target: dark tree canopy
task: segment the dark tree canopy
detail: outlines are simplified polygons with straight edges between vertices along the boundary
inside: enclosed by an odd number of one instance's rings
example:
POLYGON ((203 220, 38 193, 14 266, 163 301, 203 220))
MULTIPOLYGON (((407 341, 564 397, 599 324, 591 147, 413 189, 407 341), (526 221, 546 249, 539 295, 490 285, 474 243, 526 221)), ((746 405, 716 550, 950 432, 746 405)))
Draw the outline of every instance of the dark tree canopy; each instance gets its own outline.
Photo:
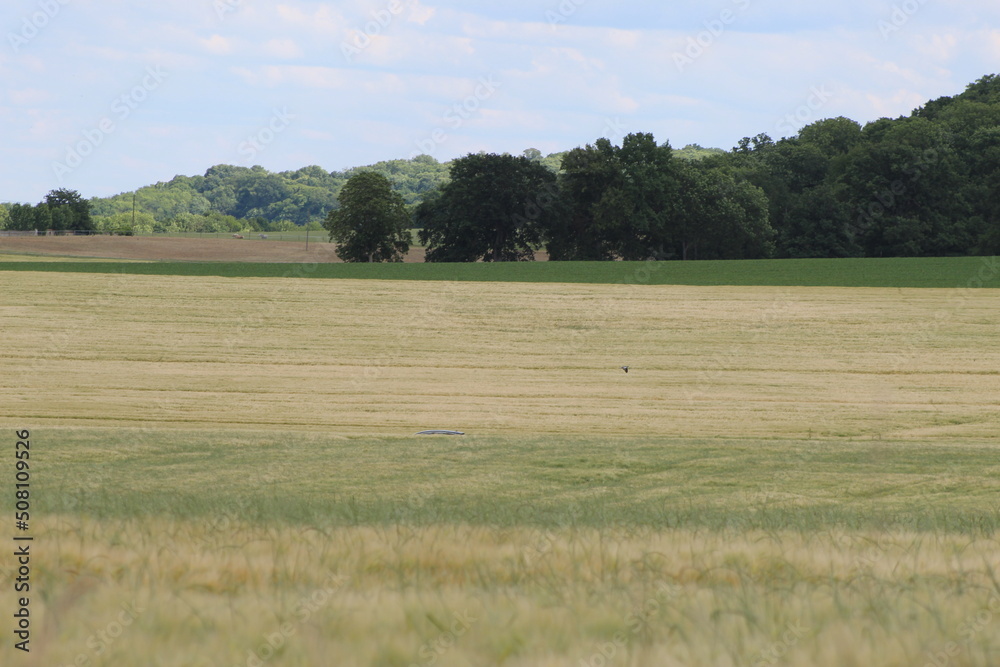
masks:
POLYGON ((549 235, 547 248, 553 259, 587 260, 621 258, 626 259, 644 259, 656 255, 664 241, 664 233, 676 202, 677 188, 672 152, 669 143, 659 146, 651 134, 630 134, 624 138, 621 147, 615 146, 607 139, 599 139, 595 144, 570 151, 563 159, 562 191, 567 203, 568 213, 559 229, 549 235))
POLYGON ((86 231, 95 229, 90 213, 90 202, 82 197, 76 190, 58 189, 49 192, 43 201, 34 206, 23 204, 13 204, 8 207, 6 225, 8 229, 23 231, 39 230, 86 231))
POLYGON ((90 202, 82 197, 78 191, 66 189, 57 189, 49 192, 46 196, 43 205, 47 207, 51 213, 52 224, 49 228, 53 229, 86 231, 95 229, 90 212, 90 202))
POLYGON ((559 202, 554 173, 529 157, 491 154, 471 154, 452 162, 450 174, 451 180, 441 188, 440 193, 421 204, 416 213, 416 224, 421 227, 420 239, 427 246, 426 259, 432 262, 507 261, 531 260, 544 232, 558 214, 559 202))
POLYGON ((599 139, 594 145, 572 151, 564 157, 561 184, 568 212, 549 234, 547 248, 552 259, 597 260, 618 258, 628 260, 679 258, 757 257, 771 254, 773 232, 768 223, 767 201, 759 189, 723 169, 689 159, 676 159, 668 142, 659 146, 651 134, 629 134, 619 148, 606 139, 599 139))
POLYGON ((346 262, 399 262, 408 251, 410 238, 409 227, 410 218, 402 197, 392 190, 392 184, 384 175, 374 172, 360 172, 351 177, 341 191, 339 197, 340 208, 330 212, 324 225, 330 233, 330 240, 337 243, 336 255, 346 262))

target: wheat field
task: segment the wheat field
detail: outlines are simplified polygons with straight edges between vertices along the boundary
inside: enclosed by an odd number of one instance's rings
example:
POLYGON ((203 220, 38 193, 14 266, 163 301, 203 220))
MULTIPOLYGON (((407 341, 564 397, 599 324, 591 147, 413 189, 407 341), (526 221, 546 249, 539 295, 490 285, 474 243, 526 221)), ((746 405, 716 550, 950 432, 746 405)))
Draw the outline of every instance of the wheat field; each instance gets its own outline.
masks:
MULTIPOLYGON (((13 453, 14 429, 31 429, 34 449, 33 651, 27 655, 0 644, 2 665, 282 665, 735 666, 996 665, 1000 655, 999 506, 1000 348, 995 345, 1000 296, 996 291, 346 281, 0 272, 0 384, 5 399, 0 414, 13 453), (464 438, 414 436, 427 428, 459 428, 464 438)), ((0 562, 0 612, 13 611, 12 568, 0 562)))
POLYGON ((995 345, 1000 292, 837 288, 689 287, 548 284, 281 280, 2 272, 4 345, 0 352, 3 387, 12 396, 4 415, 11 423, 245 429, 306 429, 346 435, 408 434, 427 428, 454 428, 475 434, 514 433, 664 435, 679 437, 730 437, 941 438, 994 437, 1000 424, 995 407, 1000 390, 1000 347, 995 345))

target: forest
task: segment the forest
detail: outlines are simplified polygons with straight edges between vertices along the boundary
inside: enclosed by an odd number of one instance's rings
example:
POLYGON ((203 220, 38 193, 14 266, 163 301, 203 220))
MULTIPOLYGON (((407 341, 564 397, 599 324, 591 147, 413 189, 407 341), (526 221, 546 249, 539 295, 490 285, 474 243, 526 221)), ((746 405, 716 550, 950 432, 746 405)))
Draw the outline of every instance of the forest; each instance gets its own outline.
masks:
POLYGON ((767 133, 745 138, 729 151, 691 145, 678 150, 646 133, 631 134, 616 145, 608 140, 546 156, 532 148, 515 157, 477 154, 442 163, 426 155, 330 173, 318 165, 276 174, 258 166, 214 165, 201 176, 182 176, 115 196, 85 200, 86 206, 57 190, 39 204, 0 204, 0 229, 92 229, 124 234, 187 231, 285 230, 307 225, 317 229, 340 204, 342 189, 354 176, 373 171, 384 175, 407 209, 410 227, 422 229, 430 261, 527 259, 535 248, 545 248, 552 259, 579 259, 939 256, 997 253, 1000 241, 1000 76, 987 74, 958 95, 931 100, 907 116, 862 124, 844 117, 824 119, 803 127, 795 136, 774 141, 767 133))

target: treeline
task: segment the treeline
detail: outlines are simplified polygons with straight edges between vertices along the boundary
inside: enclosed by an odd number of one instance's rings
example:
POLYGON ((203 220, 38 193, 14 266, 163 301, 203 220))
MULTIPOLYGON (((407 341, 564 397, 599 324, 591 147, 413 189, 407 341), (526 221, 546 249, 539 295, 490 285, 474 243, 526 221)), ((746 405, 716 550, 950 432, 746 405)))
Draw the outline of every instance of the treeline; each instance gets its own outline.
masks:
POLYGON ((668 143, 658 144, 651 134, 630 134, 618 147, 606 139, 564 154, 557 176, 526 159, 495 155, 470 155, 451 164, 451 180, 426 198, 414 214, 430 261, 527 260, 542 246, 553 260, 662 259, 704 259, 917 256, 993 254, 1000 250, 1000 79, 991 74, 969 85, 962 95, 934 100, 906 117, 861 124, 843 117, 821 120, 803 128, 796 136, 775 142, 765 134, 744 138, 732 151, 705 155, 699 160, 682 160, 668 143))
POLYGON ((0 229, 6 229, 27 231, 34 230, 73 230, 88 231, 97 229, 90 212, 90 203, 81 197, 78 192, 66 189, 58 189, 49 192, 42 201, 35 205, 15 203, 11 204, 0 204, 0 229))
POLYGON ((400 201, 409 215, 408 226, 420 228, 429 261, 526 260, 543 248, 552 259, 580 259, 937 256, 997 253, 1000 246, 1000 77, 990 74, 969 85, 962 94, 930 101, 907 116, 861 124, 843 117, 818 121, 801 129, 796 136, 776 141, 765 134, 744 138, 730 152, 691 145, 677 151, 644 133, 630 134, 618 146, 606 139, 563 153, 547 155, 529 148, 521 156, 476 154, 444 164, 427 155, 338 172, 314 166, 275 174, 260 167, 214 166, 202 176, 185 176, 113 197, 82 202, 73 191, 55 191, 38 205, 0 205, 0 229, 93 229, 123 233, 186 231, 280 231, 308 224, 315 227, 340 208, 340 194, 353 176, 374 172, 386 177, 396 212, 400 201))
MULTIPOLYGON (((421 155, 411 159, 384 161, 369 166, 331 172, 314 165, 294 171, 274 173, 259 166, 249 167, 219 165, 212 167, 202 176, 177 176, 170 180, 111 197, 90 199, 91 226, 79 228, 122 234, 141 233, 190 232, 287 231, 308 226, 317 229, 330 210, 337 209, 341 189, 354 174, 373 171, 385 175, 411 212, 426 196, 448 180, 450 163, 440 163, 431 156, 421 155)), ((0 204, 0 229, 70 229, 73 224, 57 214, 53 221, 42 204, 0 204), (17 208, 12 220, 9 214, 11 208, 17 208)), ((524 155, 554 171, 558 171, 564 152, 544 156, 535 149, 527 149, 524 155)), ((692 146, 683 150, 684 155, 692 158, 723 151, 692 146)))
POLYGON ((725 170, 761 189, 767 199, 769 224, 774 229, 774 257, 937 256, 997 253, 1000 249, 1000 79, 991 74, 969 85, 963 94, 931 101, 905 118, 876 120, 863 126, 845 118, 823 120, 803 128, 796 137, 774 143, 765 135, 743 140, 730 154, 706 160, 705 168, 725 170))

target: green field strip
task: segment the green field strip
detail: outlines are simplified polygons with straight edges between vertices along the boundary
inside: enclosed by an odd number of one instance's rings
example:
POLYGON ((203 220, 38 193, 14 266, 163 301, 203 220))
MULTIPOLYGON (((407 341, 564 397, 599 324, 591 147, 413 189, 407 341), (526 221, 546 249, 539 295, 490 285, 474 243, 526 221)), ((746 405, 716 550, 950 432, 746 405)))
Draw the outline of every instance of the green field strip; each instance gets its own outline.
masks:
POLYGON ((644 262, 542 262, 496 263, 296 264, 270 263, 74 261, 0 261, 0 271, 29 271, 232 277, 299 277, 325 279, 349 279, 618 284, 647 285, 868 287, 957 288, 1000 287, 1000 261, 995 257, 956 257, 952 258, 805 259, 644 262))

